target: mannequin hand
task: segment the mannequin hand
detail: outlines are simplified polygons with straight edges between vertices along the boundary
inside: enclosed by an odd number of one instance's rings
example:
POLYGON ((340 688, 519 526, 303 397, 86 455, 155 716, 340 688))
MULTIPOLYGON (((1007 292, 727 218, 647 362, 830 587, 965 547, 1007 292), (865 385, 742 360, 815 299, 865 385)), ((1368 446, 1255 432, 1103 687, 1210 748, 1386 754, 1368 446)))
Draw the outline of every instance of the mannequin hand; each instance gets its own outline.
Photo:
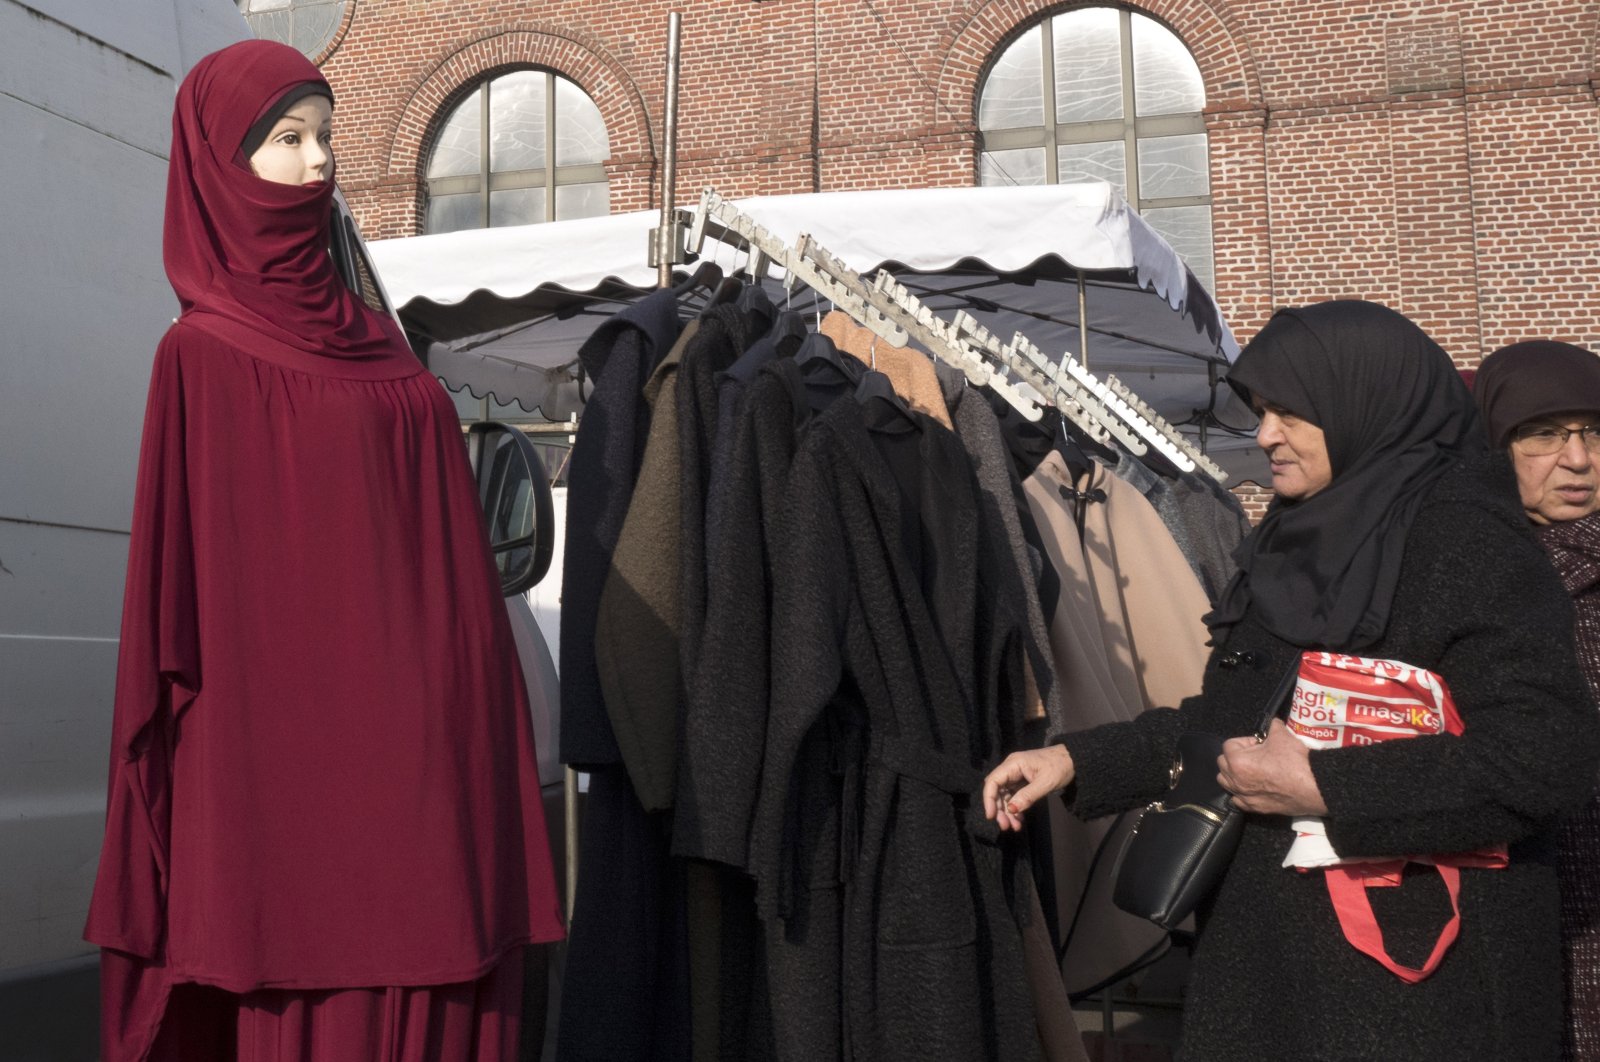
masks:
POLYGON ((1001 830, 1020 830, 1022 826, 1021 815, 1039 800, 1065 787, 1075 777, 1075 766, 1065 745, 1050 745, 1043 748, 1014 752, 986 777, 983 789, 985 817, 995 821, 1001 830))
POLYGON ((1253 737, 1232 738, 1224 743, 1222 755, 1218 757, 1219 782, 1233 797, 1233 805, 1246 812, 1294 816, 1323 816, 1328 812, 1309 764, 1309 748, 1291 733, 1282 721, 1274 719, 1270 724, 1266 740, 1260 743, 1253 737))

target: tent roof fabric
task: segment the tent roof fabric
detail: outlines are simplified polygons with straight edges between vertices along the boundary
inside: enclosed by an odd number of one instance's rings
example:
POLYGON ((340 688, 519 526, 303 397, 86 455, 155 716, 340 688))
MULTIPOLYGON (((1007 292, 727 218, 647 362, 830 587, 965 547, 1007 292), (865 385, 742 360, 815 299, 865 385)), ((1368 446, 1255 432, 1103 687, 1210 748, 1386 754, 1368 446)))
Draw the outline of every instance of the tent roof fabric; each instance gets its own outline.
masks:
MULTIPOLYGON (((1211 379, 1236 357, 1239 348, 1214 302, 1173 250, 1109 185, 1094 183, 1021 187, 898 190, 759 197, 732 201, 735 207, 791 247, 804 233, 866 278, 887 267, 932 309, 947 317, 964 309, 1003 339, 1020 330, 1046 352, 1084 351, 1077 323, 1080 270, 1084 276, 1088 324, 1087 365, 1098 374, 1114 373, 1169 420, 1183 422, 1212 398, 1211 379)), ((580 407, 575 351, 602 318, 656 283, 656 269, 647 265, 647 243, 660 215, 651 211, 537 225, 468 231, 373 242, 368 247, 384 285, 433 369, 449 386, 564 420, 580 407)), ((766 283, 775 300, 811 313, 811 295, 799 284, 791 295, 781 287, 783 271, 775 266, 766 283)), ((1213 454, 1236 474, 1250 474, 1228 455, 1245 456, 1243 441, 1211 434, 1213 454)), ((744 263, 744 253, 708 239, 700 253, 731 272, 744 263)), ((1215 397, 1222 419, 1239 425, 1250 420, 1225 386, 1215 397)))

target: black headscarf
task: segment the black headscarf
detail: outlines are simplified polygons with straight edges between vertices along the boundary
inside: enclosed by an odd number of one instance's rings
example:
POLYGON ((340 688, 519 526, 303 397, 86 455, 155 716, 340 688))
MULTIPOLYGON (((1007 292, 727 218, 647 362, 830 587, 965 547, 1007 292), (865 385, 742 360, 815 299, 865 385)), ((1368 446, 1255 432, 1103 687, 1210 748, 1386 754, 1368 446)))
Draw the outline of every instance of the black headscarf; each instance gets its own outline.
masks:
POLYGON ((1470 395, 1447 354, 1417 326, 1395 311, 1364 301, 1334 301, 1278 312, 1240 355, 1228 378, 1237 390, 1295 413, 1323 429, 1333 473, 1331 484, 1302 501, 1275 498, 1261 524, 1234 552, 1240 568, 1207 621, 1214 629, 1237 623, 1249 606, 1267 629, 1297 646, 1357 650, 1379 640, 1387 626, 1407 535, 1430 487, 1465 453, 1488 448, 1470 395))
POLYGON ((1523 423, 1536 418, 1563 413, 1600 413, 1600 358, 1583 348, 1556 341, 1529 341, 1501 348, 1483 360, 1476 375, 1474 393, 1492 445, 1502 449, 1509 444, 1512 432, 1523 423))

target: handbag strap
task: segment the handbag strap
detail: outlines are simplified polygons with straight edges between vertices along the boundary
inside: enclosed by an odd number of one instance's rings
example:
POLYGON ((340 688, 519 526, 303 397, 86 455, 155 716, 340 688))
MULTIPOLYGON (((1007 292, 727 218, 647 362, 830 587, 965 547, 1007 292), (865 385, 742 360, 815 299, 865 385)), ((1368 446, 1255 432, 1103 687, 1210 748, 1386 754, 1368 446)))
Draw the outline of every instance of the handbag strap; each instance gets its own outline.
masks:
POLYGON ((1258 742, 1264 741, 1271 721, 1276 718, 1289 702, 1297 684, 1302 656, 1301 652, 1297 650, 1288 669, 1279 682, 1273 694, 1269 699, 1264 713, 1255 733, 1258 742))

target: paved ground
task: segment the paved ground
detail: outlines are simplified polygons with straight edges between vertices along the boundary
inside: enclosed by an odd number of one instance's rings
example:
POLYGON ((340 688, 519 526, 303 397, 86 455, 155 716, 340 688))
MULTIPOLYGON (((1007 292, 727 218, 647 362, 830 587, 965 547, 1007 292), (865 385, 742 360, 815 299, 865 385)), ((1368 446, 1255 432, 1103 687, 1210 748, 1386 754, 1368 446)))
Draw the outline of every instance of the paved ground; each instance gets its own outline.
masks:
POLYGON ((1181 1062, 1178 1050, 1183 992, 1188 970, 1187 953, 1174 951, 1130 982, 1113 987, 1108 1007, 1104 997, 1079 1002, 1073 1010, 1092 1062, 1181 1062))

